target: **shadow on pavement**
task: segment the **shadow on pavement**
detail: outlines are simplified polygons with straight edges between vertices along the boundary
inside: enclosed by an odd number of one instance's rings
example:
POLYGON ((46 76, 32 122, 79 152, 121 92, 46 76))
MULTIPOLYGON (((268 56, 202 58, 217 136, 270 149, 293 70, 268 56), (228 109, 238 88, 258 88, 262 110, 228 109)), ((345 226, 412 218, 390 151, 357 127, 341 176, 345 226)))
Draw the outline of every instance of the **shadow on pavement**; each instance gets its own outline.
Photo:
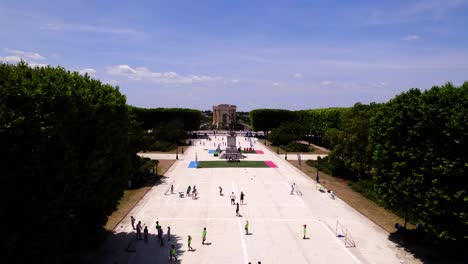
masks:
MULTIPOLYGON (((175 244, 176 255, 179 260, 170 263, 180 263, 180 257, 189 251, 186 244, 187 236, 182 237, 176 234, 171 234, 171 238, 169 242, 166 233, 164 236, 163 246, 161 246, 160 241, 157 234, 150 234, 147 242, 143 240, 137 240, 135 231, 128 233, 119 233, 105 232, 104 237, 100 243, 93 248, 91 245, 87 249, 77 253, 77 258, 69 262, 72 263, 85 263, 96 264, 100 263, 104 264, 151 263, 168 263, 170 254, 171 245, 175 244)), ((154 226, 151 231, 155 231, 154 226)))

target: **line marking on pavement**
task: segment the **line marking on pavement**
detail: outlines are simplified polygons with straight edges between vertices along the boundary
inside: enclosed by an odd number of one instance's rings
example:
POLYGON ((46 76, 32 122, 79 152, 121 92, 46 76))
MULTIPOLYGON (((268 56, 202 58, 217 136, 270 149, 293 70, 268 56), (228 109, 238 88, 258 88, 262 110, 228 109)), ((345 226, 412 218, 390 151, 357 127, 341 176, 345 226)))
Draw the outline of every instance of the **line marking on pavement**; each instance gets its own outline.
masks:
POLYGON ((334 240, 341 246, 343 246, 344 250, 349 254, 356 263, 360 264, 360 262, 348 248, 344 245, 343 244, 332 232, 328 227, 329 226, 325 225, 322 221, 316 220, 320 223, 321 223, 324 228, 329 232, 331 236, 335 238, 334 240))
MULTIPOLYGON (((202 221, 230 221, 241 220, 237 217, 233 218, 200 218, 180 217, 159 217, 158 220, 181 220, 202 221)), ((316 221, 319 222, 319 220, 315 219, 290 219, 270 218, 248 218, 249 221, 257 221, 288 222, 312 222, 316 221)))
POLYGON ((238 225, 241 238, 242 246, 244 257, 245 263, 248 263, 248 260, 246 246, 244 236, 242 230, 240 219, 238 219, 238 225))
POLYGON ((134 259, 136 256, 136 251, 130 258, 128 262, 126 263, 128 264, 132 263, 134 259))
MULTIPOLYGON (((187 206, 203 206, 222 207, 231 207, 234 205, 224 203, 222 204, 197 203, 195 202, 193 203, 188 202, 186 203, 179 203, 173 202, 175 203, 167 203, 167 205, 187 206)), ((301 204, 284 204, 264 203, 245 203, 241 205, 244 206, 270 206, 289 207, 302 207, 305 205, 301 204)))
MULTIPOLYGON (((172 192, 171 193, 169 197, 166 201, 166 204, 170 201, 173 196, 174 196, 172 192)), ((179 185, 178 183, 174 188, 176 191, 177 193, 177 189, 179 185)))
MULTIPOLYGON (((293 194, 299 201, 301 206, 304 206, 304 203, 302 199, 298 196, 293 194)), ((285 184, 287 189, 289 190, 290 187, 288 183, 283 183, 285 184)))

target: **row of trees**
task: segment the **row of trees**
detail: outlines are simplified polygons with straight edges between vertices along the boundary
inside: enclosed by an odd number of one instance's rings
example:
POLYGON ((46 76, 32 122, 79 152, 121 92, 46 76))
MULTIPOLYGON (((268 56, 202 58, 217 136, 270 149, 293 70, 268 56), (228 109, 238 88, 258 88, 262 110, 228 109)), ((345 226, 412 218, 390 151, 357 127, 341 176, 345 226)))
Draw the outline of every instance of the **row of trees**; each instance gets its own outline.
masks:
MULTIPOLYGON (((199 111, 187 109, 143 109, 128 106, 124 95, 116 88, 89 77, 70 72, 62 68, 41 67, 31 68, 24 62, 17 65, 0 64, 0 148, 2 153, 0 163, 2 170, 0 198, 3 202, 2 215, 9 227, 5 229, 1 245, 7 259, 20 263, 26 262, 32 256, 37 263, 62 263, 71 261, 74 248, 93 240, 102 229, 108 217, 115 209, 130 179, 138 181, 143 171, 149 172, 155 165, 139 158, 136 154, 142 148, 147 130, 156 128, 164 121, 180 122, 176 127, 188 130, 197 130, 200 118, 199 111)), ((164 129, 159 129, 159 133, 165 133, 164 129)), ((175 135, 169 135, 173 140, 175 135)))
POLYGON ((387 103, 366 105, 358 103, 350 108, 332 108, 301 111, 273 110, 260 109, 251 114, 252 127, 256 130, 271 129, 270 138, 275 140, 277 144, 300 139, 307 139, 328 145, 331 149, 329 157, 322 161, 320 166, 335 175, 358 181, 365 181, 365 185, 377 198, 377 202, 420 225, 424 230, 443 241, 455 240, 458 244, 464 242, 468 228, 468 185, 466 180, 468 159, 468 144, 466 139, 468 134, 468 82, 457 88, 450 83, 441 87, 435 87, 423 92, 417 89, 412 89, 395 97, 387 103), (286 113, 291 117, 278 119, 269 126, 264 123, 275 118, 275 113, 286 113), (258 116, 265 119, 259 123, 258 116))

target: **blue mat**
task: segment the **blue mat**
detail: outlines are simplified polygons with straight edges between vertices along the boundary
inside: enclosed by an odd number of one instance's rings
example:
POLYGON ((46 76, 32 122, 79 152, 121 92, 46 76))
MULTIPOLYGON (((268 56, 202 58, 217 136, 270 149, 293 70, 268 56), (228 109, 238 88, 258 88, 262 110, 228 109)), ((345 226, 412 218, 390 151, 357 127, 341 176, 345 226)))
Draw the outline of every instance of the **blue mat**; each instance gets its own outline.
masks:
POLYGON ((215 150, 208 150, 208 154, 214 154, 215 150))
POLYGON ((198 166, 197 162, 195 161, 191 161, 189 164, 188 168, 197 168, 198 166))

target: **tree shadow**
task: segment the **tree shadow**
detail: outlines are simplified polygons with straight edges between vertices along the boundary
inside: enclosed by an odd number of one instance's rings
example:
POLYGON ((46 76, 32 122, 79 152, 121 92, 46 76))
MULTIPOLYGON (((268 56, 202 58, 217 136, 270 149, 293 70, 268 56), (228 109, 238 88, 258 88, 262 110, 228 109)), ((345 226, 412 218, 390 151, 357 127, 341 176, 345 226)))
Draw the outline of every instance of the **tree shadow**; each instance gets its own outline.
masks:
POLYGON ((170 242, 165 234, 163 246, 160 245, 160 241, 153 227, 153 234, 149 234, 148 241, 137 239, 135 230, 129 233, 124 232, 120 233, 116 233, 105 231, 100 241, 83 249, 78 250, 74 255, 67 263, 113 264, 128 263, 164 263, 169 262, 170 250, 173 244, 176 250, 176 255, 179 261, 173 261, 170 263, 180 263, 180 257, 189 252, 186 243, 187 237, 185 234, 183 237, 175 233, 171 234, 171 238, 170 242))
POLYGON ((466 249, 462 246, 460 242, 457 244, 453 242, 452 243, 448 242, 443 243, 439 242, 434 238, 429 235, 422 230, 415 229, 411 230, 406 230, 402 227, 394 232, 389 234, 388 239, 397 244, 397 247, 402 249, 411 254, 416 258, 420 260, 424 263, 430 264, 461 263, 468 263, 468 254, 465 253, 466 249))

